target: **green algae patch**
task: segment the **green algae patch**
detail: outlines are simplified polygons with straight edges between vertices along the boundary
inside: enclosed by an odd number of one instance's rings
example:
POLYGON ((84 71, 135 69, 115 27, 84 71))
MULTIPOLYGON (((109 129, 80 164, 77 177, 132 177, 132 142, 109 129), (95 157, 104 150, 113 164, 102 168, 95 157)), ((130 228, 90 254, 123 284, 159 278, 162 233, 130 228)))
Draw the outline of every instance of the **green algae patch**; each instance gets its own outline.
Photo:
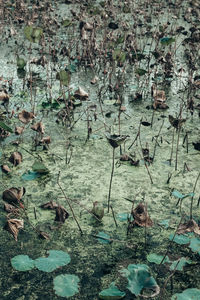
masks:
POLYGON ((178 293, 172 296, 171 300, 199 300, 200 298, 200 290, 195 288, 190 288, 192 289, 187 289, 181 293, 178 293))

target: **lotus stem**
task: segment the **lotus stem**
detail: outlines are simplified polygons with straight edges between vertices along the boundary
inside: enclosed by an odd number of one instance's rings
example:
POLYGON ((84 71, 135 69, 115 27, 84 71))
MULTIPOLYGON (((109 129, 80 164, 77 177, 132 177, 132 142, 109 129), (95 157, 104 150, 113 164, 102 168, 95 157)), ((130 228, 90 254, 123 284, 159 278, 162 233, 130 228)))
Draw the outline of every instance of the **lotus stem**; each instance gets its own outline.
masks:
POLYGON ((194 198, 194 194, 197 184, 198 181, 200 176, 200 172, 199 172, 194 185, 193 191, 193 195, 191 199, 190 212, 190 220, 192 220, 192 216, 193 217, 192 215, 193 205, 194 200, 193 202, 194 198))
POLYGON ((114 172, 114 165, 115 153, 115 149, 113 146, 112 164, 111 176, 110 181, 109 187, 108 202, 108 214, 109 212, 110 204, 111 190, 112 184, 112 180, 114 172))

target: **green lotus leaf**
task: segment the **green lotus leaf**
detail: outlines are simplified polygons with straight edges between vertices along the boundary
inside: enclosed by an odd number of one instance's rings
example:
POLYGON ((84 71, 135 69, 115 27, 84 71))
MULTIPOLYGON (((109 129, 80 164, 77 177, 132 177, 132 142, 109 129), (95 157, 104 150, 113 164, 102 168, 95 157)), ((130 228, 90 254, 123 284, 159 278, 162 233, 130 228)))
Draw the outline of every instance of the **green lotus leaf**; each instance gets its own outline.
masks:
POLYGON ((160 225, 167 229, 169 226, 170 219, 164 219, 166 220, 162 220, 159 222, 159 226, 160 225))
POLYGON ((23 58, 17 57, 17 65, 18 69, 20 69, 21 70, 22 68, 23 70, 26 64, 26 62, 23 58))
POLYGON ((164 37, 160 39, 161 44, 164 45, 169 45, 173 43, 174 41, 175 43, 175 39, 171 37, 164 37))
POLYGON ((200 239, 196 237, 193 237, 190 242, 189 248, 190 247, 191 248, 193 252, 198 252, 199 256, 200 254, 200 239))
POLYGON ((11 260, 11 264, 13 268, 19 271, 27 271, 33 269, 35 265, 34 264, 34 260, 33 260, 27 255, 18 255, 14 257, 11 260))
POLYGON ((119 221, 126 221, 130 218, 132 222, 133 220, 133 216, 129 213, 118 213, 120 214, 116 214, 118 215, 116 216, 119 221))
POLYGON ((179 259, 181 260, 177 260, 173 262, 172 263, 170 267, 170 270, 175 270, 175 269, 179 271, 182 271, 184 266, 187 264, 191 264, 193 262, 189 260, 184 257, 183 257, 181 258, 179 259))
MULTIPOLYGON (((190 243, 190 238, 188 236, 184 235, 181 234, 181 235, 176 234, 174 240, 172 241, 178 244, 182 245, 190 243)), ((170 234, 169 239, 172 240, 174 235, 172 234, 170 234)))
POLYGON ((7 132, 13 133, 13 130, 3 122, 1 120, 0 122, 0 127, 4 129, 5 131, 9 131, 7 132))
POLYGON ((194 195, 194 193, 190 193, 186 194, 185 195, 176 190, 175 189, 172 193, 172 195, 180 199, 183 199, 187 197, 193 197, 194 195))
POLYGON ((56 276, 53 281, 55 293, 59 296, 68 298, 74 295, 78 292, 78 288, 79 288, 78 284, 80 280, 79 280, 78 276, 69 274, 61 274, 63 275, 56 276))
POLYGON ((115 282, 113 282, 111 283, 109 288, 104 290, 99 293, 99 297, 100 299, 109 300, 116 300, 124 298, 126 294, 125 292, 121 292, 115 285, 115 282))
POLYGON ((33 32, 33 26, 25 26, 24 30, 24 34, 27 39, 31 42, 33 42, 32 34, 33 32))
POLYGON ((195 288, 189 288, 191 289, 187 289, 182 292, 183 293, 178 293, 172 296, 171 300, 199 300, 200 298, 200 290, 195 288))
POLYGON ((41 257, 35 260, 35 266, 41 271, 47 272, 51 272, 55 270, 56 268, 67 265, 71 260, 69 254, 63 251, 54 250, 50 250, 49 252, 49 256, 44 258, 45 257, 41 257))
POLYGON ((110 237, 108 234, 107 234, 103 232, 99 232, 97 236, 98 238, 99 236, 98 240, 100 243, 107 244, 111 243, 110 239, 109 241, 110 237))
POLYGON ((143 264, 136 264, 138 265, 133 264, 129 264, 127 269, 124 269, 120 271, 122 273, 125 278, 126 276, 128 280, 128 284, 127 287, 130 291, 132 293, 137 296, 140 294, 143 288, 148 288, 150 289, 155 288, 158 286, 155 280, 151 275, 149 271, 149 267, 147 265, 143 264))
MULTIPOLYGON (((160 264, 163 259, 164 256, 156 254, 157 253, 151 253, 147 255, 147 260, 152 263, 159 264, 160 264)), ((170 257, 166 256, 163 262, 163 264, 167 262, 168 263, 170 262, 169 258, 170 257)))

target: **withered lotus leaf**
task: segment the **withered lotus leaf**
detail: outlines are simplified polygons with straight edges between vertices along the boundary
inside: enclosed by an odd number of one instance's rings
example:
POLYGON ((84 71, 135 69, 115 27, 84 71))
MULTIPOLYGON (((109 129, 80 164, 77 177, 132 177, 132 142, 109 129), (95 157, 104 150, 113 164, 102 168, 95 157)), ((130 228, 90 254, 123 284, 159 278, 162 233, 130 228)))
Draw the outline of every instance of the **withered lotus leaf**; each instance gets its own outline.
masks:
POLYGON ((8 219, 6 225, 5 224, 5 229, 11 233, 15 239, 17 241, 19 230, 24 228, 24 221, 19 219, 8 219))
POLYGON ((56 209, 56 214, 55 221, 57 221, 62 223, 66 222, 65 221, 69 216, 69 214, 63 206, 58 206, 56 209))
POLYGON ((8 103, 9 101, 9 97, 8 93, 4 90, 5 91, 0 91, 0 101, 2 101, 4 103, 8 103))
POLYGON ((45 128, 42 122, 37 122, 39 123, 35 123, 35 124, 31 126, 31 129, 38 132, 42 134, 44 134, 44 130, 45 128))
POLYGON ((19 152, 13 152, 10 157, 9 160, 12 164, 13 162, 14 167, 15 166, 19 165, 22 161, 22 157, 23 158, 21 153, 19 152))
POLYGON ((17 135, 21 135, 23 133, 24 129, 24 127, 18 127, 20 126, 16 127, 15 128, 15 134, 17 135))
POLYGON ((75 91, 74 96, 74 97, 82 100, 86 100, 89 96, 87 92, 85 91, 80 87, 75 91))
POLYGON ((137 207, 132 211, 132 214, 134 218, 133 225, 135 224, 139 226, 145 227, 149 227, 153 226, 153 222, 150 218, 148 214, 146 206, 142 203, 139 203, 137 207))
POLYGON ((186 222, 187 223, 180 224, 180 225, 177 231, 177 234, 184 234, 189 232, 193 232, 199 235, 200 235, 200 228, 196 222, 192 219, 186 222))
POLYGON ((18 114, 18 117, 21 122, 25 124, 29 123, 30 121, 34 119, 35 116, 34 115, 32 112, 28 112, 24 110, 18 114))
POLYGON ((6 173, 7 174, 11 172, 10 168, 6 165, 1 165, 2 172, 6 173))
POLYGON ((41 231, 39 233, 39 237, 44 239, 49 240, 50 239, 49 234, 45 233, 47 232, 41 231))
POLYGON ((40 141, 41 144, 50 144, 51 142, 51 137, 49 136, 45 136, 47 137, 43 137, 40 141))
POLYGON ((13 187, 4 191, 2 196, 3 200, 11 204, 19 204, 19 202, 24 194, 25 194, 25 189, 24 187, 18 188, 13 187))

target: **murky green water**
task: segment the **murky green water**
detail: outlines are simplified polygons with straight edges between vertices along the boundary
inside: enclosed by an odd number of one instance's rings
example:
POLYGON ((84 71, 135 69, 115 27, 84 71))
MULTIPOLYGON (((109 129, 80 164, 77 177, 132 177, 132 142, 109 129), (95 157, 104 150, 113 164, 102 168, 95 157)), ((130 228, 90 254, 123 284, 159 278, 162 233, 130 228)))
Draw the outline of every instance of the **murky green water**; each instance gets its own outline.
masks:
MULTIPOLYGON (((109 286, 113 280, 120 289, 127 292, 125 299, 134 299, 126 287, 126 281, 118 271, 130 264, 144 263, 150 266, 152 274, 161 288, 170 273, 167 267, 148 263, 146 256, 151 252, 164 255, 169 244, 169 235, 175 232, 182 215, 189 218, 191 197, 184 199, 181 207, 176 205, 178 199, 171 195, 174 188, 184 194, 192 192, 200 167, 199 152, 194 149, 192 142, 199 140, 199 120, 198 111, 194 110, 193 117, 183 105, 182 117, 187 119, 180 131, 178 150, 177 170, 175 170, 178 133, 170 126, 168 115, 177 116, 183 99, 187 98, 186 93, 181 92, 187 83, 189 71, 184 56, 184 46, 178 47, 174 62, 174 73, 180 68, 184 68, 183 77, 174 77, 171 82, 159 81, 159 88, 166 90, 168 110, 154 110, 145 108, 152 105, 151 88, 153 71, 148 81, 147 75, 138 79, 133 73, 133 66, 127 67, 124 79, 123 101, 126 111, 120 114, 120 134, 130 135, 121 151, 134 155, 140 160, 139 167, 132 166, 127 162, 119 162, 120 152, 118 147, 115 152, 115 167, 112 185, 111 202, 115 215, 122 213, 130 213, 133 199, 135 207, 140 201, 145 200, 149 214, 155 225, 150 228, 134 227, 127 237, 127 222, 117 221, 117 228, 111 213, 107 213, 108 193, 112 162, 112 149, 105 136, 105 125, 115 134, 119 134, 119 107, 108 102, 109 98, 115 99, 114 93, 105 93, 103 97, 103 118, 97 95, 99 86, 90 84, 90 80, 94 77, 93 70, 81 68, 72 74, 70 86, 73 92, 81 85, 89 94, 89 101, 85 101, 73 111, 76 123, 73 130, 57 122, 59 110, 42 109, 41 104, 46 101, 45 82, 49 80, 47 70, 55 68, 52 73, 52 94, 54 99, 61 95, 59 81, 55 79, 56 70, 68 63, 66 59, 60 59, 57 65, 49 61, 45 67, 27 64, 27 77, 30 69, 38 73, 44 83, 36 87, 36 97, 31 100, 30 90, 18 76, 16 68, 16 50, 28 60, 38 56, 38 50, 42 47, 37 44, 32 44, 32 53, 28 53, 29 42, 24 40, 23 25, 13 25, 17 33, 6 41, 9 27, 5 27, 2 32, 3 40, 0 49, 1 74, 5 80, 13 79, 13 90, 9 105, 9 111, 14 110, 14 117, 5 121, 11 128, 22 125, 18 118, 18 113, 24 109, 31 111, 34 105, 36 115, 35 122, 43 121, 45 128, 45 136, 50 135, 52 141, 46 152, 39 146, 35 152, 34 141, 36 133, 30 129, 30 125, 26 125, 26 129, 21 137, 12 134, 0 142, 0 155, 1 164, 8 163, 12 170, 10 176, 1 172, 0 193, 11 187, 26 187, 26 193, 23 198, 29 222, 25 216, 24 230, 20 230, 17 243, 11 234, 3 229, 6 221, 6 214, 3 209, 3 201, 1 201, 1 213, 0 224, 1 244, 0 248, 1 260, 0 293, 2 299, 30 300, 35 299, 62 299, 53 292, 53 278, 58 275, 67 273, 76 275, 80 277, 79 292, 70 299, 98 299, 98 293, 109 286), (33 259, 43 256, 51 249, 67 251, 71 257, 71 263, 50 273, 44 273, 35 269, 25 272, 20 272, 13 269, 10 262, 11 258, 20 254, 27 254, 33 259), (59 227, 55 220, 55 212, 41 209, 40 205, 51 200, 64 206, 70 215, 64 224, 59 227), (21 176, 31 169, 38 154, 51 173, 31 181, 23 180, 21 176), (95 201, 102 203, 105 209, 105 215, 100 223, 86 211, 91 210, 95 201), (81 235, 67 203, 57 183, 59 171, 61 185, 72 206, 83 232, 81 235), (24 161, 18 166, 14 167, 7 161, 13 151, 21 151, 24 161), (148 165, 149 175, 143 161, 141 147, 149 149, 150 156, 155 155, 153 164, 148 165), (101 231, 107 232, 114 241, 110 244, 101 244, 94 236, 101 231), (91 109, 89 115, 92 134, 87 141, 87 130, 88 106, 96 104, 97 121, 91 109), (141 125, 140 132, 141 145, 138 139, 130 149, 129 148, 136 137, 141 119, 149 122, 153 121, 153 125, 148 127, 141 125), (32 226, 49 234, 51 240, 44 240, 39 238, 32 226), (136 91, 143 91, 143 101, 130 102, 136 91), (157 223, 167 219, 171 220, 167 230, 157 223), (169 163, 174 132, 174 147, 171 165, 169 163), (188 152, 183 139, 188 132, 188 152), (12 144, 15 140, 20 140, 19 147, 12 144), (66 153, 70 159, 70 163, 66 165, 66 153), (171 181, 167 183, 169 174, 171 174, 171 181), (111 111, 111 117, 104 116, 111 111), (67 153, 68 141, 70 145, 67 153), (13 43, 18 40, 18 45, 13 43), (186 162, 188 169, 184 167, 186 162)), ((182 272, 176 272, 173 276, 173 287, 168 283, 162 299, 170 299, 173 294, 192 287, 197 289, 200 285, 199 270, 199 255, 191 251, 188 247, 172 243, 168 252, 170 257, 175 260, 180 257, 189 257, 196 265, 187 265, 182 272)), ((183 20, 182 14, 189 8, 185 3, 180 10, 163 6, 163 14, 159 12, 159 20, 152 15, 152 26, 163 24, 170 20, 170 26, 185 26, 186 31, 191 26, 183 20), (173 17, 176 13, 178 18, 173 17)), ((79 10, 79 2, 69 5, 62 3, 57 9, 58 20, 71 16, 70 9, 79 10)), ((69 39, 78 25, 77 21, 72 29, 58 29, 57 35, 52 37, 51 43, 69 39)), ((198 181, 194 198, 193 217, 199 223, 199 209, 197 205, 200 187, 200 181, 198 181)), ((141 46, 146 43, 145 50, 148 54, 149 48, 145 35, 137 26, 138 36, 141 35, 141 46)), ((186 36, 179 34, 175 42, 179 45, 186 36)), ((199 90, 195 90, 195 105, 199 100, 199 90)), ((102 69, 98 76, 107 84, 109 78, 103 79, 102 69)), ((160 3, 155 4, 153 10, 154 14, 160 3)), ((133 4, 140 10, 143 4, 133 4)), ((148 15, 152 10, 148 5, 146 9, 148 15)), ((130 14, 123 17, 130 21, 130 14)), ((143 60, 139 67, 145 67, 143 60)), ((102 30, 97 33, 100 39, 102 30)), ((155 72, 159 73, 160 64, 155 72)), ((51 91, 47 88, 47 95, 51 91)), ((50 13, 55 16, 55 11, 50 13)), ((48 42, 45 47, 47 52, 48 42)), ((167 48, 162 52, 167 53, 167 48)), ((195 18, 191 17, 193 23, 195 18)))

